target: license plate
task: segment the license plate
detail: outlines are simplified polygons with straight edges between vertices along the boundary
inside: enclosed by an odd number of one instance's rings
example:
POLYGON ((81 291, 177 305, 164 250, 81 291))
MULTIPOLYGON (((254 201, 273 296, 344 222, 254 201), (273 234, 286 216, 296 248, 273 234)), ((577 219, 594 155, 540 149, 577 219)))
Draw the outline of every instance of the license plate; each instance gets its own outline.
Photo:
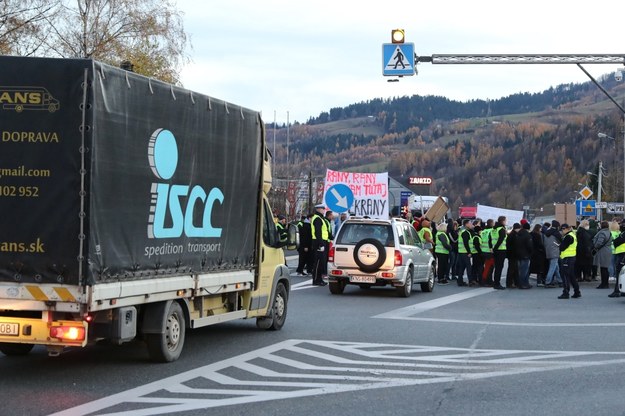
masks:
POLYGON ((370 283, 375 284, 376 282, 376 278, 375 276, 357 275, 354 275, 350 276, 350 282, 355 283, 370 283))
POLYGON ((0 335, 17 336, 19 335, 19 324, 17 323, 4 323, 0 322, 0 335))

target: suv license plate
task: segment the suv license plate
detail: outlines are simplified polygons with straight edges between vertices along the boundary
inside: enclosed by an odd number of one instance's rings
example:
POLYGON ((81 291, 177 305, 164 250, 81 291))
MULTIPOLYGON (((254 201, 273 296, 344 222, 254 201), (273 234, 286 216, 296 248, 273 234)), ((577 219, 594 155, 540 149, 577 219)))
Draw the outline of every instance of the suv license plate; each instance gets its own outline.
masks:
POLYGON ((360 275, 354 275, 350 276, 350 282, 355 283, 370 283, 375 284, 376 282, 376 277, 374 276, 360 275))
POLYGON ((19 335, 19 324, 17 323, 6 323, 0 322, 0 335, 17 336, 19 335))

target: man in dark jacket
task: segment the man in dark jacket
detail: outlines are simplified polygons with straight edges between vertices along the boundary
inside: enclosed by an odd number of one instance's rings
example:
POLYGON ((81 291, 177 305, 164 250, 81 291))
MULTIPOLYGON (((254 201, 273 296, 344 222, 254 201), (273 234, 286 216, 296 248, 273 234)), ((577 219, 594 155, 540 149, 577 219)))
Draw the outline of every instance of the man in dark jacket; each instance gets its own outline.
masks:
POLYGON ((313 260, 311 255, 312 253, 312 237, 310 221, 310 215, 308 216, 302 216, 301 220, 297 224, 299 231, 300 240, 298 265, 296 270, 297 274, 305 276, 309 273, 312 273, 312 266, 313 260))
POLYGON ((577 248, 575 266, 575 277, 577 281, 591 281, 593 259, 592 250, 592 235, 589 230, 590 225, 588 220, 582 220, 576 232, 577 240, 577 248))
POLYGON ((517 246, 517 235, 522 226, 518 223, 514 223, 512 230, 508 235, 506 240, 506 244, 507 250, 506 252, 508 260, 508 267, 506 279, 506 288, 518 288, 520 285, 518 281, 519 275, 519 267, 518 262, 516 244, 517 246))
POLYGON ((533 247, 532 238, 529 232, 530 226, 528 222, 524 222, 520 230, 518 230, 515 247, 516 255, 519 264, 518 271, 519 271, 518 278, 518 288, 523 289, 528 289, 532 287, 529 283, 529 268, 533 247))

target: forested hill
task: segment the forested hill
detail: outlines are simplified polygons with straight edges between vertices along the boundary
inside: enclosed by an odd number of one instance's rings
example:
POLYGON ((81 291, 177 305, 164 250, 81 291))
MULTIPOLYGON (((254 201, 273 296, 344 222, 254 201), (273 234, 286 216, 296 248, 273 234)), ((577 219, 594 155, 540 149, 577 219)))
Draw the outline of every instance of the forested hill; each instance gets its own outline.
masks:
MULTIPOLYGON (((609 175, 604 181, 604 200, 623 200, 623 165, 622 142, 616 148, 613 140, 599 139, 598 133, 603 132, 620 140, 623 116, 596 86, 589 83, 561 85, 536 94, 524 93, 489 101, 475 100, 460 102, 437 96, 420 96, 374 99, 321 113, 304 124, 277 127, 275 157, 275 177, 302 177, 311 173, 316 176, 323 175, 327 169, 373 172, 389 171, 389 175, 406 184, 408 176, 430 176, 435 179, 430 193, 447 195, 454 206, 478 203, 520 209, 522 205, 541 206, 571 200, 580 183, 596 184, 596 177, 585 172, 596 172, 600 160, 609 175), (289 143, 287 168, 287 129, 289 143)), ((599 81, 619 101, 625 97, 625 87, 607 76, 599 81)), ((267 125, 267 133, 272 150, 273 125, 267 125)))

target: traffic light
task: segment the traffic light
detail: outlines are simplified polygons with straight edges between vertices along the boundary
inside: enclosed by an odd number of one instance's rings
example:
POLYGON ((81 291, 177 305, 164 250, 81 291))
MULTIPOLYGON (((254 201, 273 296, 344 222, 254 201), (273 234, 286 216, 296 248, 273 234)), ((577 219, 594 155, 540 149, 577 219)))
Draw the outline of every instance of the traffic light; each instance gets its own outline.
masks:
POLYGON ((395 44, 399 44, 404 43, 405 39, 405 34, 404 29, 393 29, 391 35, 392 43, 395 44))

